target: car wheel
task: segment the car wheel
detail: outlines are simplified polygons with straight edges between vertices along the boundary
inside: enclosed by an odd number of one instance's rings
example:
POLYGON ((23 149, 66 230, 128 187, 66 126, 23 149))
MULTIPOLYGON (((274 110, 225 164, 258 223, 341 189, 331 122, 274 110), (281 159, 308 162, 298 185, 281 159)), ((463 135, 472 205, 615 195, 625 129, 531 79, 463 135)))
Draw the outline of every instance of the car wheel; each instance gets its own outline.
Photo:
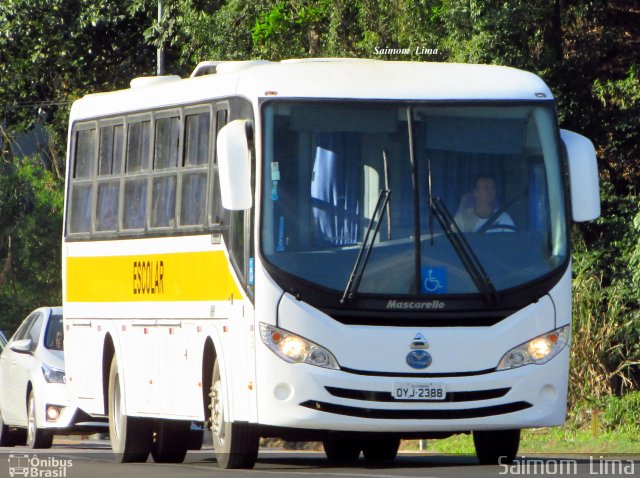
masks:
POLYGON ((354 461, 358 460, 362 447, 362 441, 352 434, 335 432, 332 433, 323 440, 323 445, 326 456, 331 461, 354 461))
POLYGON ((33 390, 31 390, 29 395, 27 409, 28 422, 27 433, 27 445, 33 449, 44 449, 52 447, 53 434, 49 430, 38 428, 38 426, 36 415, 36 402, 33 390))
POLYGON ((11 431, 8 426, 4 422, 0 411, 0 446, 5 447, 11 447, 15 445, 11 431))
POLYGON ((224 396, 220 371, 217 359, 213 366, 212 383, 210 391, 211 422, 212 436, 217 461, 220 467, 226 469, 247 469, 253 467, 257 458, 259 446, 259 435, 255 426, 247 423, 236 423, 228 422, 224 413, 224 396))
POLYGON ((110 438, 112 449, 117 461, 123 462, 145 462, 151 449, 152 443, 152 431, 150 420, 136 417, 130 417, 122 413, 122 398, 117 361, 114 354, 110 369, 108 391, 108 409, 110 438))
POLYGON ((21 433, 24 434, 22 430, 11 429, 9 426, 4 423, 1 412, 0 413, 0 446, 5 447, 12 447, 24 443, 19 443, 19 436, 21 433))
POLYGON ((184 461, 190 441, 191 422, 168 420, 158 420, 156 430, 153 436, 153 442, 151 450, 152 457, 156 463, 180 463, 184 461))
POLYGON ((490 465, 512 463, 518 451, 520 439, 520 429, 512 430, 473 431, 473 439, 477 457, 481 464, 490 465))

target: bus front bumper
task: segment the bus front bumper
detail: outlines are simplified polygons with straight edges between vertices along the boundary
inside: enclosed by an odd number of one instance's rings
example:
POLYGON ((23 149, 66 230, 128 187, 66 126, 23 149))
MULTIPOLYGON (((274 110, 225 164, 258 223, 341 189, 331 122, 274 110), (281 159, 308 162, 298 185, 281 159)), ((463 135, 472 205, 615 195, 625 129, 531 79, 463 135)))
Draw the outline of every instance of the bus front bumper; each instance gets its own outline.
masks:
POLYGON ((543 427, 561 425, 565 421, 568 378, 569 348, 565 348, 559 355, 544 365, 528 365, 515 369, 468 376, 424 378, 377 376, 373 373, 361 374, 325 369, 304 364, 289 364, 266 349, 258 358, 258 376, 263 378, 258 385, 258 420, 261 425, 302 429, 371 432, 419 433, 543 427), (442 385, 447 392, 445 400, 434 401, 395 400, 391 392, 395 385, 408 383, 442 385))

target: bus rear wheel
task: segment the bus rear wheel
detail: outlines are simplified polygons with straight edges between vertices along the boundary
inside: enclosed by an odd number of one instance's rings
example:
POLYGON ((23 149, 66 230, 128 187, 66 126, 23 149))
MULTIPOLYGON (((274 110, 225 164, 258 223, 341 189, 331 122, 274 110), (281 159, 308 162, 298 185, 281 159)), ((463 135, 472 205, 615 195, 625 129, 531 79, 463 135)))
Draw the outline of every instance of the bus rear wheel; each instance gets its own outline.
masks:
POLYGON ((124 462, 145 462, 151 449, 152 441, 152 430, 148 419, 127 416, 122 413, 122 394, 120 383, 117 360, 114 354, 110 367, 108 391, 108 409, 110 438, 112 449, 117 461, 124 462))
POLYGON ((158 420, 156 423, 156 429, 153 435, 153 443, 151 449, 151 455, 156 463, 179 463, 183 462, 189 446, 190 440, 191 422, 186 421, 166 420, 158 420))
POLYGON ((501 430, 473 431, 473 439, 477 457, 480 463, 485 465, 506 464, 512 463, 516 456, 519 447, 520 437, 520 429, 512 429, 510 430, 501 430))
POLYGON ((213 367, 212 384, 209 395, 210 399, 212 438, 218 464, 222 469, 248 469, 253 467, 257 458, 260 437, 255 426, 248 423, 236 423, 228 421, 224 411, 225 406, 224 402, 225 398, 222 385, 219 363, 216 359, 213 367))

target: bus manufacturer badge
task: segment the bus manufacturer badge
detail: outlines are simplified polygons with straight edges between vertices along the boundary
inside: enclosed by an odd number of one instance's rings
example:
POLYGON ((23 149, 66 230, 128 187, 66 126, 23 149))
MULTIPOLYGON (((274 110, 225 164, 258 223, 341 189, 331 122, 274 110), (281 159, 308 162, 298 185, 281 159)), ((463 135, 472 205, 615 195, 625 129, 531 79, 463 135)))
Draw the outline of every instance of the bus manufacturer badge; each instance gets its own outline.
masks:
POLYGON ((429 345, 424 335, 420 333, 416 333, 410 345, 411 351, 406 357, 406 361, 409 366, 416 369, 424 369, 430 366, 432 362, 432 356, 425 350, 429 348, 429 345))
POLYGON ((421 333, 417 333, 413 339, 413 340, 410 347, 412 349, 428 349, 429 345, 425 337, 421 333))
POLYGON ((432 357, 427 351, 423 350, 413 350, 406 356, 406 361, 409 366, 415 369, 424 369, 430 366, 432 362, 432 357))

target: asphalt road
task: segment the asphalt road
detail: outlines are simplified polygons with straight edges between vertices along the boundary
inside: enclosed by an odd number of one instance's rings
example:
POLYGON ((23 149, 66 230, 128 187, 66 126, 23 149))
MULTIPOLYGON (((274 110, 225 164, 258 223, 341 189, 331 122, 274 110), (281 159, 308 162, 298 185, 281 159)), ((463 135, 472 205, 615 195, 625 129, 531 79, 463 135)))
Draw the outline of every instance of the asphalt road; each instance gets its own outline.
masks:
POLYGON ((479 466, 474 456, 445 456, 428 453, 400 453, 394 462, 373 465, 361 458, 358 462, 338 466, 327 461, 323 452, 316 452, 261 449, 256 466, 251 470, 223 470, 218 467, 212 450, 208 448, 198 451, 190 451, 182 464, 156 464, 150 459, 147 463, 137 464, 114 463, 107 442, 87 442, 56 443, 52 449, 36 453, 24 447, 0 448, 0 478, 10 477, 51 478, 216 478, 220 477, 231 478, 241 477, 258 478, 322 478, 443 478, 447 477, 492 478, 503 476, 515 476, 640 477, 640 457, 574 456, 519 457, 514 465, 490 466, 479 466))

